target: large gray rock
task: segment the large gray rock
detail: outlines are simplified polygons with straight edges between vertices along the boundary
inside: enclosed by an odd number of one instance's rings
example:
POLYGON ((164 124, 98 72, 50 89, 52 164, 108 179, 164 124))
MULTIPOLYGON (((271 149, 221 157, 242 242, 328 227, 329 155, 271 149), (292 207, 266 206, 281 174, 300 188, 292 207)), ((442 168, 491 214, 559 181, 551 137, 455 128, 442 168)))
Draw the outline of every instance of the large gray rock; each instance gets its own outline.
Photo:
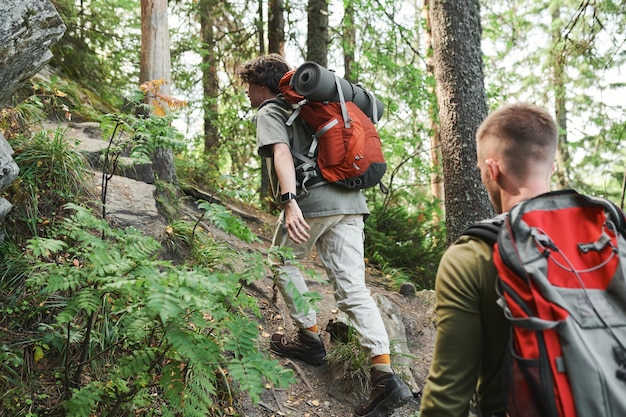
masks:
MULTIPOLYGON (((14 180, 19 173, 19 168, 12 158, 13 150, 2 134, 0 132, 0 192, 4 191, 14 180)), ((0 197, 0 222, 2 222, 13 206, 5 199, 0 197)))
POLYGON ((56 10, 49 0, 1 0, 0 6, 0 58, 0 108, 6 106, 15 90, 25 81, 37 73, 52 57, 49 47, 61 38, 65 32, 66 27, 56 10))
MULTIPOLYGON (((58 13, 49 0, 0 0, 0 108, 5 107, 9 102, 12 95, 22 83, 37 73, 51 58, 50 46, 61 38, 65 32, 66 28, 58 13)), ((0 132, 0 192, 4 190, 12 183, 19 173, 19 168, 12 158, 13 150, 0 132)), ((0 197, 0 222, 2 222, 12 207, 11 203, 0 197)))

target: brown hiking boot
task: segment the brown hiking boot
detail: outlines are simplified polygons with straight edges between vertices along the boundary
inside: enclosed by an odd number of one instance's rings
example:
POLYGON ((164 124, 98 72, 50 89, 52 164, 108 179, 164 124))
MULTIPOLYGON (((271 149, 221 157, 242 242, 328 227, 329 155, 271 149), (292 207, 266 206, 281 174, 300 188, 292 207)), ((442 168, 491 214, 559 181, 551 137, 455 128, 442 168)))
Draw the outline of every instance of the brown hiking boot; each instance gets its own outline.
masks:
POLYGON ((323 342, 309 336, 300 329, 297 339, 290 341, 283 335, 277 333, 272 335, 270 341, 270 349, 279 355, 300 360, 310 365, 319 366, 325 363, 326 351, 323 342))
POLYGON ((368 401, 364 404, 358 405, 354 411, 354 415, 360 417, 387 417, 396 409, 413 397, 412 393, 403 381, 394 373, 379 371, 371 369, 370 373, 372 390, 368 401))

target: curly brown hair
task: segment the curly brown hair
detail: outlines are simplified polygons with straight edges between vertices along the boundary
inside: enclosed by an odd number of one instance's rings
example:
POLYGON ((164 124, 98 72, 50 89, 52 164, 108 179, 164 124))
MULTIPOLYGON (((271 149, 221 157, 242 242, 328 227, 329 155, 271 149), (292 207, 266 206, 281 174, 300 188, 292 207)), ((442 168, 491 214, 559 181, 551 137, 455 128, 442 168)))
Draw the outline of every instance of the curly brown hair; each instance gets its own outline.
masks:
POLYGON ((288 64, 281 54, 273 53, 272 54, 260 56, 250 61, 243 65, 238 69, 237 74, 243 82, 266 86, 273 92, 279 94, 278 84, 283 75, 291 69, 288 64))

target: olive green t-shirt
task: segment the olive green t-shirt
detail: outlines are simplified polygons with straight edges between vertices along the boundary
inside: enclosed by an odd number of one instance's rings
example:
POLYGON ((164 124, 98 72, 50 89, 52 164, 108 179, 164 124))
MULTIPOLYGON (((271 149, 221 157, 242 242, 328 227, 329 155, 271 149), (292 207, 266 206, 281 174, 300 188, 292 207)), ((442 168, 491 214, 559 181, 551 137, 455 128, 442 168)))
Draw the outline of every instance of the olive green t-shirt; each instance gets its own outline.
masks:
POLYGON ((463 236, 446 251, 442 258, 437 272, 435 285, 436 299, 437 333, 433 360, 424 390, 421 406, 421 417, 467 417, 472 397, 476 393, 478 397, 478 406, 485 415, 503 412, 505 408, 502 381, 503 364, 510 328, 502 310, 497 304, 496 271, 492 258, 492 247, 480 239, 463 236))
MULTIPOLYGON (((257 152, 261 157, 272 158, 271 145, 278 143, 286 143, 295 151, 304 155, 308 153, 312 140, 312 136, 302 122, 297 118, 291 126, 286 126, 286 122, 291 115, 291 111, 274 102, 270 102, 260 107, 254 119, 256 124, 257 152)), ((304 217, 317 217, 341 214, 369 214, 364 194, 359 190, 350 190, 339 185, 327 183, 323 185, 310 188, 305 193, 302 189, 297 190, 297 200, 304 217)), ((274 189, 275 195, 279 195, 280 191, 274 189)), ((273 168, 273 160, 267 165, 273 168)), ((301 164, 298 160, 294 160, 295 165, 301 164)))

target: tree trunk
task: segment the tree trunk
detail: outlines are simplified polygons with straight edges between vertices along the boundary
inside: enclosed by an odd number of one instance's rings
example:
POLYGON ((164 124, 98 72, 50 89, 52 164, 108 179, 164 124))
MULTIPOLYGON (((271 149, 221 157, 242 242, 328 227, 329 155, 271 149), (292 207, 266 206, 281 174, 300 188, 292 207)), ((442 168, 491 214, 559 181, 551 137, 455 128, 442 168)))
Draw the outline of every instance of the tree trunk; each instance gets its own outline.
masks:
MULTIPOLYGON (((284 45, 285 41, 284 24, 284 10, 282 0, 270 0, 268 6, 269 12, 268 21, 269 43, 269 53, 276 53, 284 55, 284 45)), ((272 212, 277 211, 279 207, 274 200, 271 188, 269 174, 269 168, 267 164, 267 158, 261 158, 261 187, 260 192, 261 204, 267 211, 272 212)))
MULTIPOLYGON (((566 90, 565 71, 565 57, 561 48, 555 47, 553 54, 553 80, 555 113, 555 117, 559 130, 559 137, 556 155, 557 168, 554 174, 556 179, 557 188, 562 189, 570 188, 569 161, 570 160, 568 147, 567 128, 566 90)), ((559 8, 555 7, 552 14, 553 27, 552 34, 553 45, 557 45, 561 44, 561 30, 560 26, 557 22, 561 22, 559 8)))
POLYGON ((268 45, 268 49, 270 53, 277 53, 284 56, 284 48, 285 40, 284 25, 285 25, 283 4, 282 0, 269 0, 268 11, 268 30, 269 34, 268 45))
MULTIPOLYGON (((160 86, 160 94, 170 95, 171 68, 167 0, 141 0, 141 46, 139 83, 142 84, 147 81, 162 80, 166 81, 160 86)), ((177 184, 173 153, 172 149, 157 149, 152 156, 153 169, 157 175, 159 180, 173 184, 177 184)))
POLYGON ((344 60, 344 79, 354 83, 355 81, 352 76, 353 64, 355 60, 356 31, 354 24, 354 13, 355 15, 354 7, 352 2, 345 2, 343 25, 342 44, 344 60))
POLYGON ((219 169, 217 160, 211 156, 217 155, 217 150, 219 147, 219 135, 217 127, 214 122, 217 120, 218 110, 217 102, 218 90, 218 83, 216 54, 214 50, 215 39, 214 34, 214 19, 216 4, 215 0, 202 0, 199 4, 200 18, 200 33, 202 45, 205 52, 202 58, 202 71, 204 121, 204 152, 210 169, 217 171, 219 169))
MULTIPOLYGON (((434 198, 442 202, 440 207, 443 213, 443 203, 445 202, 444 187, 444 181, 442 171, 441 140, 439 126, 437 122, 437 114, 436 103, 433 102, 429 109, 431 137, 430 142, 431 173, 430 177, 431 193, 434 198)), ((430 18, 428 11, 428 4, 425 3, 422 10, 426 23, 426 29, 424 33, 424 41, 428 48, 428 52, 425 60, 426 68, 426 73, 428 77, 434 77, 434 67, 432 51, 432 32, 430 18)), ((434 93, 430 87, 429 93, 434 93)))
POLYGON ((486 191, 481 183, 479 173, 476 167, 475 131, 487 114, 487 107, 484 88, 479 0, 471 0, 457 2, 438 0, 430 0, 430 11, 436 92, 439 110, 445 188, 447 245, 456 240, 468 225, 478 220, 491 217, 493 213, 486 191))
POLYGON ((307 45, 307 53, 306 60, 313 61, 325 67, 327 66, 327 59, 329 38, 328 31, 328 5, 327 0, 309 0, 307 8, 308 20, 307 45))

